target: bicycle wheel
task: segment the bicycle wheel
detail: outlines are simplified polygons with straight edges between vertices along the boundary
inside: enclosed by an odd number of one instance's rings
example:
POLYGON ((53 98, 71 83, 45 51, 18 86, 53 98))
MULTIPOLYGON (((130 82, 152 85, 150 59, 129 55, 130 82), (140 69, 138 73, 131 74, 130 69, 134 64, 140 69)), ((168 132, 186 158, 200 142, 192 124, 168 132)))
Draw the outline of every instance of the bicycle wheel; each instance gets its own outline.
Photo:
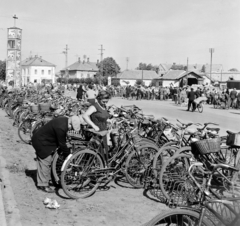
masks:
POLYGON ((149 144, 142 145, 138 147, 136 152, 133 150, 127 158, 126 162, 125 175, 128 182, 135 188, 143 188, 144 186, 144 176, 146 175, 146 171, 152 166, 152 162, 154 157, 158 150, 158 147, 149 143, 149 144))
POLYGON ((175 205, 181 205, 183 206, 188 205, 189 202, 194 202, 197 197, 196 196, 196 187, 189 175, 188 172, 189 165, 190 159, 191 157, 185 154, 178 154, 180 155, 175 154, 173 157, 169 158, 167 162, 163 165, 160 173, 160 177, 159 182, 161 190, 166 199, 170 202, 175 205))
MULTIPOLYGON (((53 178, 56 183, 56 184, 60 185, 61 183, 61 168, 65 160, 66 159, 60 158, 59 159, 59 155, 57 150, 53 156, 53 159, 51 168, 52 170, 52 174, 53 178)), ((74 153, 75 153, 82 150, 87 147, 82 146, 84 147, 79 148, 81 147, 75 149, 74 153)))
POLYGON ((160 173, 162 166, 162 164, 166 162, 178 149, 177 147, 173 146, 164 146, 166 147, 161 147, 158 151, 154 157, 153 164, 153 170, 155 178, 159 179, 160 173))
POLYGON ((198 108, 199 113, 202 113, 203 111, 203 105, 202 104, 198 104, 197 108, 198 108))
MULTIPOLYGON (((172 209, 158 215, 148 222, 143 225, 144 226, 158 226, 162 225, 167 226, 175 226, 173 225, 180 226, 187 226, 200 225, 200 215, 198 212, 190 210, 180 209, 172 209)), ((213 226, 212 222, 209 222, 207 218, 205 217, 204 217, 201 223, 201 226, 213 226)))
POLYGON ((96 152, 89 149, 85 149, 74 154, 67 162, 61 175, 61 184, 64 192, 71 198, 75 199, 88 197, 94 193, 97 189, 101 181, 99 179, 99 175, 93 171, 103 169, 103 162, 100 156, 96 152))
POLYGON ((5 104, 4 108, 5 106, 5 111, 8 116, 10 116, 10 112, 9 105, 8 103, 6 104, 5 104))
POLYGON ((19 137, 24 143, 29 144, 30 144, 31 140, 30 136, 32 125, 33 120, 31 119, 26 119, 21 123, 20 124, 18 130, 18 135, 19 137))

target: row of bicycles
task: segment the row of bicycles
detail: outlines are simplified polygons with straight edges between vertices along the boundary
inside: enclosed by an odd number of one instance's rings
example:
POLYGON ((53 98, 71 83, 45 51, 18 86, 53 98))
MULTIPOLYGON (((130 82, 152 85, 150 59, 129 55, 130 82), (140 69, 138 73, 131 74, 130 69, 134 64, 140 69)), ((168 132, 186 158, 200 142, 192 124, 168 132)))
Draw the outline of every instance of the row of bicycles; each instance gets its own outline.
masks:
MULTIPOLYGON (((104 189, 111 182, 123 177, 133 188, 142 189, 146 196, 156 201, 164 203, 170 208, 165 212, 161 213, 146 223, 144 226, 159 225, 240 225, 240 152, 239 134, 227 131, 226 136, 219 136, 219 129, 217 124, 211 122, 205 123, 186 123, 176 120, 176 124, 172 124, 165 118, 156 119, 150 115, 144 115, 141 109, 134 105, 117 107, 113 105, 108 107, 112 117, 109 121, 109 130, 97 132, 83 124, 79 134, 69 130, 67 139, 71 154, 66 157, 62 155, 61 150, 56 151, 53 157, 52 168, 53 181, 62 188, 66 195, 73 199, 86 198, 92 195, 98 190, 104 189), (104 137, 108 138, 108 149, 104 143, 104 137)), ((21 140, 27 144, 31 144, 31 137, 34 132, 54 117, 75 115, 83 113, 89 105, 67 97, 59 96, 32 95, 24 98, 19 94, 10 96, 6 95, 0 98, 0 105, 13 120, 13 125, 18 127, 18 133, 21 140)))

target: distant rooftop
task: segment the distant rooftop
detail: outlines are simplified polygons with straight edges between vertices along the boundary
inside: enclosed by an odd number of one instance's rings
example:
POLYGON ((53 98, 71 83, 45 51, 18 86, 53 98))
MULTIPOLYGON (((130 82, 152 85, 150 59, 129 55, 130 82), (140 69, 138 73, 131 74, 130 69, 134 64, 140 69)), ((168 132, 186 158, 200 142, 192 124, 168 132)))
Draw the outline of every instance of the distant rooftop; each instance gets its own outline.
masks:
POLYGON ((55 65, 46 61, 47 60, 42 59, 42 57, 38 56, 34 56, 36 57, 30 57, 22 61, 21 64, 23 66, 48 66, 55 67, 55 65))
POLYGON ((118 74, 117 73, 117 78, 122 79, 127 79, 125 80, 129 79, 138 80, 136 79, 150 80, 158 78, 159 76, 155 71, 149 70, 126 70, 122 72, 118 74))
MULTIPOLYGON (((99 69, 97 65, 98 64, 94 62, 90 62, 88 57, 87 61, 80 61, 80 59, 76 62, 71 65, 70 64, 67 68, 69 71, 92 71, 96 72, 100 70, 99 69)), ((64 68, 60 71, 64 71, 66 68, 64 68)))

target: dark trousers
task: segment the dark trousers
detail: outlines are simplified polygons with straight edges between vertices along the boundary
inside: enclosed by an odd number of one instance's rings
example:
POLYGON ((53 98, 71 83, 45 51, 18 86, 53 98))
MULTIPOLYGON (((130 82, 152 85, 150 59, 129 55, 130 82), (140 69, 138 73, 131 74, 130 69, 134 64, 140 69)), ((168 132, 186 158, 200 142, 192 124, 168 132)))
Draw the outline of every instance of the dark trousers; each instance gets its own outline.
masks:
POLYGON ((192 111, 196 110, 195 109, 195 105, 194 100, 189 100, 188 103, 188 109, 189 111, 192 104, 192 111))

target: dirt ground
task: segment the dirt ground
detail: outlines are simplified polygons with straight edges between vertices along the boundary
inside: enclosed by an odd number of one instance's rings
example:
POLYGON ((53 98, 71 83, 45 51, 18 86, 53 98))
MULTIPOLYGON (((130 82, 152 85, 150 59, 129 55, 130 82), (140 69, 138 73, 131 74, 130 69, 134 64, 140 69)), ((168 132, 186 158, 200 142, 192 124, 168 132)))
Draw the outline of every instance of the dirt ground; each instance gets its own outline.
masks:
POLYGON ((62 189, 58 190, 55 194, 48 194, 41 191, 37 190, 35 183, 36 179, 36 166, 34 149, 29 145, 23 144, 20 140, 17 134, 17 128, 12 126, 12 120, 7 117, 4 111, 0 108, 0 147, 2 150, 2 156, 6 161, 5 169, 9 172, 10 185, 6 185, 7 181, 2 180, 4 201, 5 211, 7 218, 8 225, 15 225, 13 218, 14 210, 19 210, 20 219, 22 226, 35 226, 39 225, 50 226, 54 225, 81 226, 92 226, 96 225, 101 226, 139 226, 151 219, 157 214, 166 209, 166 206, 157 201, 152 200, 144 194, 142 189, 132 189, 131 186, 121 181, 117 183, 112 182, 107 190, 102 191, 98 191, 92 196, 86 199, 72 200, 66 197, 62 189), (43 200, 47 197, 56 199, 60 206, 58 210, 51 210, 44 207, 43 200), (11 186, 14 196, 8 193, 11 186))

